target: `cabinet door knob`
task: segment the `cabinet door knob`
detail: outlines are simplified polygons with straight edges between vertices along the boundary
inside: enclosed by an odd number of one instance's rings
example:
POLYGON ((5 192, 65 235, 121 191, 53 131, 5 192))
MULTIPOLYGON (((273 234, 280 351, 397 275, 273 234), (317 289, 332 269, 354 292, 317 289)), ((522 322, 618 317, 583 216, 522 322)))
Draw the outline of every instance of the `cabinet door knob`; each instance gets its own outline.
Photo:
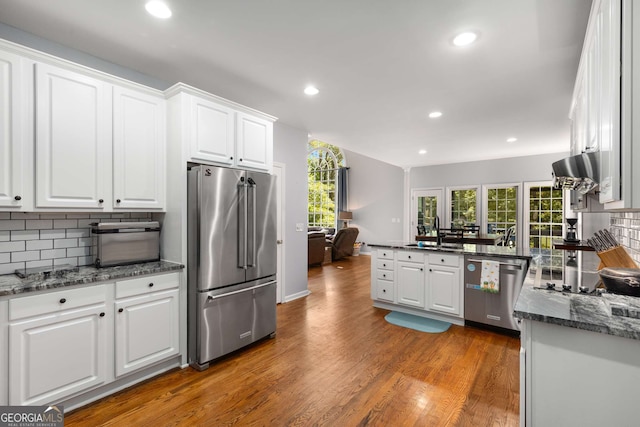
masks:
POLYGON ((116 203, 120 204, 118 203, 121 203, 121 199, 117 199, 116 202, 116 203))
POLYGON ((14 197, 14 200, 19 201, 21 200, 21 196, 17 195, 14 197))
POLYGON ((420 271, 423 271, 423 268, 420 268, 420 271))
POLYGON ((62 304, 66 303, 66 298, 62 298, 59 300, 60 304, 62 304))
POLYGON ((123 308, 119 308, 118 311, 120 313, 122 313, 124 311, 123 308))
POLYGON ((444 263, 446 261, 444 259, 440 259, 442 260, 440 261, 444 263))
POLYGON ((429 272, 432 272, 434 270, 430 269, 429 268, 429 272))
POLYGON ((152 287, 154 286, 154 283, 148 283, 150 284, 147 286, 152 287))
POLYGON ((383 253, 383 256, 387 256, 387 254, 385 253, 383 253))
POLYGON ((244 159, 240 158, 239 161, 242 162, 243 160, 244 159))
POLYGON ((386 291, 387 290, 383 289, 383 293, 386 293, 386 291))
POLYGON ((103 199, 99 199, 98 201, 101 205, 104 201, 103 199))
POLYGON ((386 274, 383 274, 383 277, 386 277, 386 274))
POLYGON ((232 157, 231 155, 230 160, 233 160, 233 156, 232 157))
POLYGON ((99 315, 100 317, 104 317, 105 315, 104 311, 103 313, 102 311, 99 315))
POLYGON ((411 256, 409 254, 408 259, 411 259, 411 256))

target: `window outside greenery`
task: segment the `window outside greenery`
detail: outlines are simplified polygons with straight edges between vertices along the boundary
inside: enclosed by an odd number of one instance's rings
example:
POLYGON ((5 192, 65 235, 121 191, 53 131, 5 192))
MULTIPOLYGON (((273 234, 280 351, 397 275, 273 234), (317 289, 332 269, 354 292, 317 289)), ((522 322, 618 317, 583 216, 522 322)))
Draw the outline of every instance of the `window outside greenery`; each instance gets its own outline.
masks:
POLYGON ((507 230, 513 226, 514 232, 509 239, 514 247, 517 243, 517 237, 515 233, 517 229, 517 186, 512 187, 496 188, 487 188, 487 224, 488 228, 487 232, 491 234, 506 234, 507 230))
POLYGON ((555 189, 549 186, 541 186, 539 187, 530 187, 530 193, 529 244, 530 248, 537 248, 543 251, 548 257, 545 268, 549 268, 550 272, 554 277, 559 274, 559 278, 562 278, 563 255, 563 251, 554 249, 552 240, 562 238, 563 226, 563 190, 555 189))
POLYGON ((338 168, 345 166, 344 156, 338 147, 316 140, 309 141, 309 152, 307 160, 308 166, 308 226, 331 227, 336 227, 337 184, 338 168))
POLYGON ((451 190, 451 228, 459 228, 465 225, 475 225, 476 221, 476 211, 477 197, 476 199, 477 189, 463 189, 461 190, 451 190))

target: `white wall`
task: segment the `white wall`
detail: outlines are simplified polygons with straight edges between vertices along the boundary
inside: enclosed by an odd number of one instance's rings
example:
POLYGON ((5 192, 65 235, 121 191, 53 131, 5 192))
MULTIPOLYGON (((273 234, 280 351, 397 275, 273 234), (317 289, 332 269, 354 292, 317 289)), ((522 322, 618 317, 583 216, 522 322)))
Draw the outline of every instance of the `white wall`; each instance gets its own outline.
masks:
POLYGON ((306 231, 307 221, 307 193, 308 189, 307 180, 307 132, 289 126, 277 121, 274 125, 274 161, 285 165, 285 186, 284 190, 285 210, 284 250, 285 272, 285 301, 306 295, 308 291, 307 282, 307 235, 306 231), (304 232, 296 231, 296 223, 302 223, 304 232))
MULTIPOLYGON (((353 213, 353 220, 349 224, 359 228, 359 235, 357 240, 365 243, 382 243, 392 240, 402 240, 404 200, 403 192, 404 172, 401 168, 347 150, 343 150, 349 170, 348 207, 353 213), (392 223, 392 218, 398 219, 392 223)), ((369 250, 366 244, 361 250, 365 252, 369 250)))
POLYGON ((566 153, 558 153, 490 160, 412 168, 410 172, 410 188, 422 188, 455 186, 477 184, 489 184, 552 180, 551 163, 570 155, 566 153))

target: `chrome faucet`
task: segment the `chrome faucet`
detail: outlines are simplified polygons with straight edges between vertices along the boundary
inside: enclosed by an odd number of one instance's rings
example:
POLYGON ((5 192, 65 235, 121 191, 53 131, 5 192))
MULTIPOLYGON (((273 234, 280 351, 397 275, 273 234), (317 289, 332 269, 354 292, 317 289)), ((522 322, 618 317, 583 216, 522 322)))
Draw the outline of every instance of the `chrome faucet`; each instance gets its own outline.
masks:
POLYGON ((440 232, 440 221, 438 216, 437 215, 434 217, 433 224, 433 228, 434 228, 436 232, 437 242, 437 246, 441 246, 442 244, 442 236, 440 232))

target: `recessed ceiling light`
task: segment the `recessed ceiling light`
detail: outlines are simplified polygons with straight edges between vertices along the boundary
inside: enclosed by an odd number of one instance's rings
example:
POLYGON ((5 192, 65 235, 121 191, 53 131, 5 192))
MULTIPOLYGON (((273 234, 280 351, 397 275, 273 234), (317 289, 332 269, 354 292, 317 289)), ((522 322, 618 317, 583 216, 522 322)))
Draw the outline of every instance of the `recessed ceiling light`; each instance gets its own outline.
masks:
POLYGON ((434 111, 434 112, 429 113, 429 118, 438 118, 442 116, 442 113, 438 111, 434 111))
POLYGON ((423 155, 427 153, 427 151, 428 150, 422 149, 417 152, 421 155, 423 155))
POLYGON ((308 86, 304 89, 304 93, 308 95, 315 95, 319 93, 319 91, 316 87, 312 86, 308 86))
POLYGON ((517 138, 513 137, 510 138, 509 139, 508 137, 507 142, 512 143, 517 141, 517 138))
POLYGON ((457 35, 453 40, 453 44, 460 47, 469 45, 473 43, 477 38, 477 34, 473 32, 464 32, 462 33, 457 35))
POLYGON ((157 0, 153 0, 146 3, 145 7, 148 13, 157 18, 166 19, 172 16, 172 12, 166 3, 157 0))

